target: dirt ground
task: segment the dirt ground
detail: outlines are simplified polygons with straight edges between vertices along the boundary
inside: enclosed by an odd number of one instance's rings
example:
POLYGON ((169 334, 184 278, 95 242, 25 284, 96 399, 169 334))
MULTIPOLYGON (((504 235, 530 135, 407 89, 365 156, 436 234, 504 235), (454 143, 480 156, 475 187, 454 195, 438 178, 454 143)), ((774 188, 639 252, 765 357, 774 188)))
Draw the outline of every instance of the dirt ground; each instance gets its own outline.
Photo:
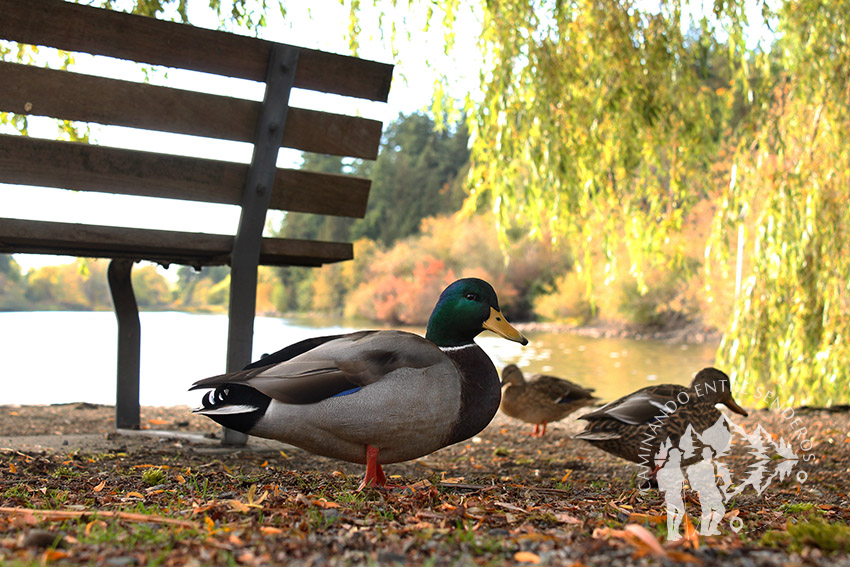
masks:
MULTIPOLYGON (((700 536, 688 528, 699 520, 699 501, 689 492, 685 539, 667 543, 664 498, 656 491, 636 488, 635 466, 571 438, 583 425, 572 417, 551 426, 543 439, 529 438, 530 426, 500 415, 477 437, 415 461, 383 467, 399 489, 355 492, 364 467, 315 456, 293 447, 252 438, 247 449, 221 448, 218 425, 183 408, 142 408, 143 432, 128 434, 113 431, 113 408, 82 403, 51 406, 0 406, 0 562, 9 565, 54 564, 81 565, 349 565, 665 565, 677 562, 699 565, 772 566, 811 565, 850 566, 850 420, 847 411, 797 409, 793 415, 759 410, 734 421, 750 432, 759 424, 774 438, 788 439, 802 459, 785 480, 773 482, 764 492, 746 491, 727 504, 720 536, 700 536), (808 452, 799 447, 803 439, 813 442, 808 452)), ((735 456, 745 471, 744 453, 735 456)))

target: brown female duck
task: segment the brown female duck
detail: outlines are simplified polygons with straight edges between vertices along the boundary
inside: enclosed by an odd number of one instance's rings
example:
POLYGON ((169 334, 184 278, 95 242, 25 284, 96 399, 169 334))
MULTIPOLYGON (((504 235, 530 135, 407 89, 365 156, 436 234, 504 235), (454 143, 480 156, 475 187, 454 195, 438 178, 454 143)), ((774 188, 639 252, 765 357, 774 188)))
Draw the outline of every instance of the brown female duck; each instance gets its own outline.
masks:
POLYGON ((722 371, 710 367, 702 370, 695 376, 690 387, 668 384, 645 387, 578 418, 589 421, 584 431, 575 436, 609 453, 639 464, 651 464, 661 445, 668 437, 675 446, 690 424, 696 432, 701 433, 716 423, 722 413, 714 406, 721 403, 734 412, 744 416, 749 415, 733 399, 729 377, 722 371))
POLYGON ((526 380, 521 370, 514 364, 505 367, 502 372, 502 398, 500 406, 501 411, 511 417, 534 424, 533 437, 541 437, 545 434, 547 423, 561 420, 579 408, 592 404, 598 399, 592 396, 593 390, 584 388, 564 379, 553 376, 536 374, 526 380))

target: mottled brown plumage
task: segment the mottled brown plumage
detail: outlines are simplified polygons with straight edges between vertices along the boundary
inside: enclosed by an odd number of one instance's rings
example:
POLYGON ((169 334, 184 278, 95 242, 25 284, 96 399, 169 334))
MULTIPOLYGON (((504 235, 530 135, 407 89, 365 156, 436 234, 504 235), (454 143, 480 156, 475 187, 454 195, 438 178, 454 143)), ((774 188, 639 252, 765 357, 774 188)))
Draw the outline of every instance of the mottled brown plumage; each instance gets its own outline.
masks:
POLYGON ((612 402, 579 418, 588 421, 586 429, 575 437, 619 457, 640 464, 651 464, 661 445, 668 437, 675 446, 690 424, 699 433, 715 424, 722 414, 714 405, 723 404, 736 413, 746 417, 747 413, 733 400, 729 377, 720 370, 708 367, 702 370, 696 375, 689 388, 677 385, 666 384, 646 387, 612 402))
POLYGON ((566 380, 553 376, 536 374, 526 380, 521 370, 514 364, 505 367, 502 372, 502 398, 500 406, 501 411, 511 417, 534 424, 532 436, 541 437, 545 434, 547 423, 561 420, 580 408, 591 404, 598 400, 592 395, 593 390, 584 388, 566 380))

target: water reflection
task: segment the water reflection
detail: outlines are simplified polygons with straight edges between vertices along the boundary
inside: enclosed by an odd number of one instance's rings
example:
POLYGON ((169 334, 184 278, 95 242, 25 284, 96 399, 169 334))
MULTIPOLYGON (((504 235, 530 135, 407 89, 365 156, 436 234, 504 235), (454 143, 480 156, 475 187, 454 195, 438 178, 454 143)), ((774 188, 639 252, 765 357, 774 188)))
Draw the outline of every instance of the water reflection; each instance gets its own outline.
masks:
MULTIPOLYGON (((30 312, 26 313, 0 313, 0 376, 3 386, 2 404, 43 404, 84 401, 113 404, 115 397, 116 347, 116 323, 112 312, 30 312)), ((568 334, 528 332, 530 344, 524 347, 485 331, 477 340, 494 361, 498 369, 515 362, 526 372, 550 373, 596 389, 597 397, 610 400, 652 383, 688 384, 696 371, 713 363, 716 345, 685 346, 619 339, 596 339, 568 334)), ((197 405, 199 393, 185 391, 196 380, 224 371, 226 355, 227 316, 223 315, 205 315, 169 312, 161 313, 141 313, 142 333, 141 400, 144 405, 197 405)), ((254 359, 304 338, 376 327, 371 323, 341 322, 324 318, 259 318, 255 322, 254 359)), ((424 328, 409 329, 424 335, 424 328)))
POLYGON ((543 332, 527 332, 530 344, 525 347, 491 336, 483 335, 477 340, 493 359, 498 368, 514 362, 526 373, 547 373, 568 379, 586 387, 594 388, 597 396, 606 402, 654 383, 668 383, 688 385, 698 370, 714 364, 717 344, 683 345, 625 339, 613 339, 584 337, 572 334, 543 332))

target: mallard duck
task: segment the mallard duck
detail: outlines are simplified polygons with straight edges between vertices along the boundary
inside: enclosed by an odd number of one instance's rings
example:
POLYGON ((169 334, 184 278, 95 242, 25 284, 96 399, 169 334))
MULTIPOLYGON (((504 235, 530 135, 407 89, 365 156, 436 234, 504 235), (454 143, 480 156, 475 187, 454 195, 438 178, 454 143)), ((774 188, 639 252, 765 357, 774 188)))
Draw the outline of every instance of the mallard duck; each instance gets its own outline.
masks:
POLYGON ((291 345, 252 364, 246 369, 200 380, 189 389, 212 388, 196 411, 233 430, 294 445, 313 453, 367 466, 361 487, 387 485, 381 465, 415 459, 474 436, 490 423, 500 403, 499 376, 491 360, 473 339, 485 329, 524 345, 529 341, 501 315, 497 295, 488 283, 475 277, 455 281, 442 292, 428 322, 426 336, 394 330, 364 331, 308 339, 291 345))
POLYGON ((502 398, 500 406, 501 411, 507 415, 535 425, 531 437, 541 437, 545 434, 547 423, 561 420, 579 408, 589 405, 597 400, 592 394, 593 390, 583 388, 567 380, 553 376, 536 374, 526 380, 521 370, 516 365, 512 364, 502 368, 502 398))
POLYGON ((729 377, 722 371, 710 367, 699 371, 688 388, 679 385, 665 384, 645 387, 578 418, 589 422, 584 431, 575 436, 605 451, 627 460, 653 468, 653 461, 658 454, 662 443, 668 439, 675 446, 690 424, 697 433, 701 433, 716 423, 721 415, 715 404, 722 404, 743 417, 749 414, 733 400, 729 377))

